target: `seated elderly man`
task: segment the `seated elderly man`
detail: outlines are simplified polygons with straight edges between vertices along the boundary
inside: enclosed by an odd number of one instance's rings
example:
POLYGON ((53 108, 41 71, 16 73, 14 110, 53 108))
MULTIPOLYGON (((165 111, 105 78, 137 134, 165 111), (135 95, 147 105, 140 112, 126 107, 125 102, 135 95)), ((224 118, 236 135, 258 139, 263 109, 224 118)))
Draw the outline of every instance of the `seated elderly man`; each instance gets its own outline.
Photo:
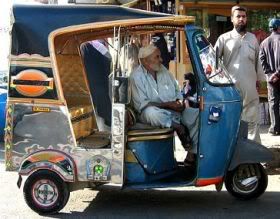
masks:
MULTIPOLYGON (((190 144, 191 140, 189 136, 188 130, 182 123, 182 113, 184 110, 183 98, 177 83, 173 76, 170 73, 162 64, 161 54, 158 48, 153 45, 148 45, 148 46, 140 48, 139 53, 140 65, 133 72, 130 77, 131 81, 132 95, 132 103, 134 107, 138 112, 140 116, 139 118, 141 122, 149 124, 152 126, 156 126, 164 128, 174 128, 184 148, 189 151, 191 148, 190 144)), ((188 153, 187 160, 192 161, 194 160, 194 153, 188 153)))

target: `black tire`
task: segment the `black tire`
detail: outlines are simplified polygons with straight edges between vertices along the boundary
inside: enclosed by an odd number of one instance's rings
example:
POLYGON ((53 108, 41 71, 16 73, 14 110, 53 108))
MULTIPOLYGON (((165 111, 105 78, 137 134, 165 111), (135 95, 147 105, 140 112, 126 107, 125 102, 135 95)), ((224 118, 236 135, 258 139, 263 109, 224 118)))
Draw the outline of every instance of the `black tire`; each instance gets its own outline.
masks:
POLYGON ((40 170, 35 172, 28 177, 24 185, 23 191, 25 200, 27 204, 31 209, 40 214, 53 214, 58 212, 65 206, 68 201, 70 194, 67 184, 55 173, 51 171, 45 170, 40 170))
POLYGON ((232 171, 228 172, 225 178, 225 186, 228 192, 235 197, 241 200, 246 200, 255 199, 257 198, 264 193, 267 187, 268 182, 268 178, 266 173, 262 165, 260 164, 243 164, 241 165, 240 165, 232 171), (251 178, 252 176, 251 181, 252 182, 245 185, 241 183, 246 181, 243 180, 249 180, 250 176, 251 178))

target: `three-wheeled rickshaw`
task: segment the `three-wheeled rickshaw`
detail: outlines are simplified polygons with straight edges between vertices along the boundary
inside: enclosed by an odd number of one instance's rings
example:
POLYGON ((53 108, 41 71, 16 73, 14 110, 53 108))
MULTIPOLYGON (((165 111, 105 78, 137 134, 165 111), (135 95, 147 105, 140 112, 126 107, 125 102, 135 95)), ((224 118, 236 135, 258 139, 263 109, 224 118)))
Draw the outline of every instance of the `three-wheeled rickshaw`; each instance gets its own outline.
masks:
MULTIPOLYGON (((251 199, 259 197, 267 187, 267 176, 261 163, 269 161, 272 157, 270 152, 263 146, 247 139, 247 125, 240 121, 242 106, 241 98, 225 69, 216 57, 215 52, 205 36, 202 29, 195 26, 193 17, 162 14, 115 6, 27 6, 15 5, 13 9, 14 20, 12 34, 5 142, 6 156, 6 170, 19 172, 18 187, 22 185, 25 199, 30 208, 41 214, 57 213, 66 205, 71 191, 86 188, 92 188, 96 190, 110 188, 123 189, 127 188, 140 189, 167 188, 185 186, 205 186, 213 184, 220 189, 223 182, 231 195, 241 199, 251 199), (199 103, 197 157, 194 168, 185 167, 175 155, 174 129, 153 127, 139 123, 130 104, 129 79, 126 68, 120 68, 122 61, 128 63, 128 57, 119 58, 122 45, 128 42, 132 36, 145 35, 150 36, 156 33, 173 34, 179 39, 187 39, 177 41, 177 50, 182 59, 189 57, 189 62, 197 84, 197 102, 199 103), (132 126, 128 119, 135 121, 132 126)), ((177 67, 176 78, 182 77, 185 71, 177 67)))

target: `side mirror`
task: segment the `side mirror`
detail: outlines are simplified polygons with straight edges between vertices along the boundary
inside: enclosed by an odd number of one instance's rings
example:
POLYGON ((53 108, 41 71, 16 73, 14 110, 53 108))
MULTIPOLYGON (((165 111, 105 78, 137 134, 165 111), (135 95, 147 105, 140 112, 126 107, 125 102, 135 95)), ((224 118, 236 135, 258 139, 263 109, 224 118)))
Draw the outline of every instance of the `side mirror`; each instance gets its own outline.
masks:
POLYGON ((219 68, 219 49, 220 48, 216 47, 215 52, 215 70, 218 70, 219 68))

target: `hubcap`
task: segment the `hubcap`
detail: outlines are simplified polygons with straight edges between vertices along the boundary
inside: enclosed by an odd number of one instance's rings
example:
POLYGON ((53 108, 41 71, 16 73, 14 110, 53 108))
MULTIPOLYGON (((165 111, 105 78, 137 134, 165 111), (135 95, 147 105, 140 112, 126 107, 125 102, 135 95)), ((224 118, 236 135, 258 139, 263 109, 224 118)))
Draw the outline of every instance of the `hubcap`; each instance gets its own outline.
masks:
POLYGON ((240 193, 247 194, 252 192, 258 187, 259 181, 258 177, 256 175, 255 171, 253 172, 248 169, 250 169, 249 166, 244 166, 246 167, 240 166, 242 167, 239 167, 238 171, 235 172, 233 179, 233 187, 234 191, 240 193))
POLYGON ((33 187, 32 193, 34 201, 40 206, 45 207, 49 207, 53 205, 54 205, 58 198, 58 190, 56 185, 52 181, 43 179, 36 182, 33 187))

